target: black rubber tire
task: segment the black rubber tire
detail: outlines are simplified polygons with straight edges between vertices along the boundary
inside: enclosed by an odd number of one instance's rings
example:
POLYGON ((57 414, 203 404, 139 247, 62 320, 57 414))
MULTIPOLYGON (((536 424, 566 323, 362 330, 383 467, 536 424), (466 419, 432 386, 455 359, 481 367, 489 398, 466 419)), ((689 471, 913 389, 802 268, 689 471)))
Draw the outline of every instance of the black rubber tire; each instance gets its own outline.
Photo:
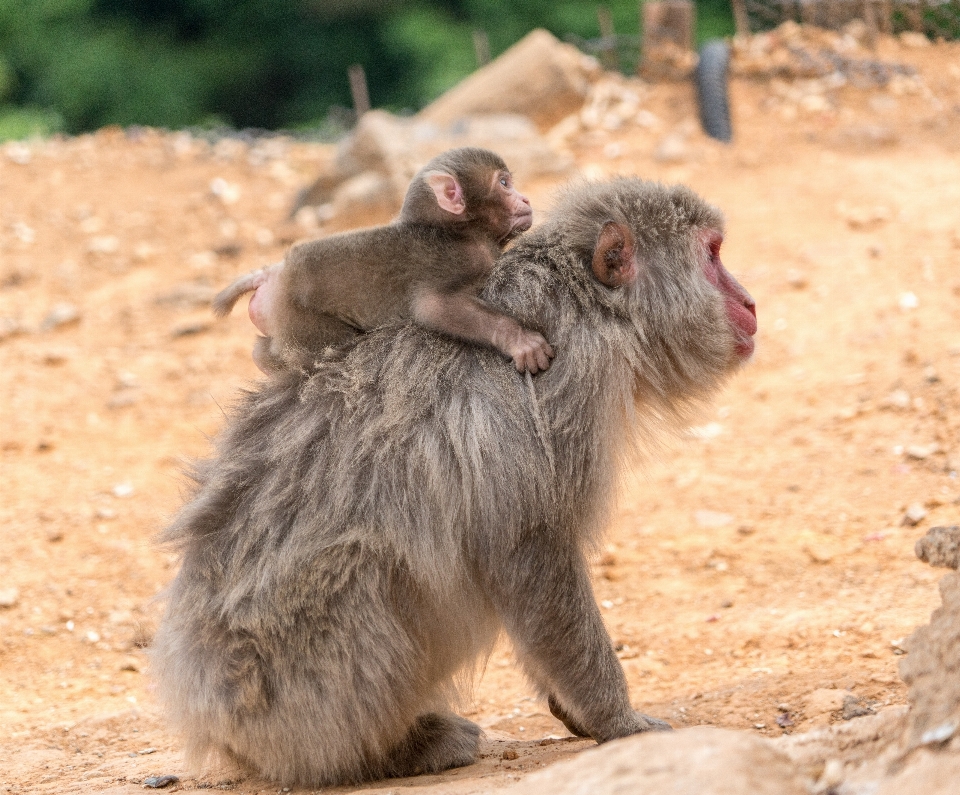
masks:
POLYGON ((702 128, 706 134, 720 141, 728 142, 733 138, 728 96, 728 69, 730 54, 729 45, 724 40, 712 40, 702 46, 699 53, 699 60, 694 76, 698 99, 698 105, 702 128))

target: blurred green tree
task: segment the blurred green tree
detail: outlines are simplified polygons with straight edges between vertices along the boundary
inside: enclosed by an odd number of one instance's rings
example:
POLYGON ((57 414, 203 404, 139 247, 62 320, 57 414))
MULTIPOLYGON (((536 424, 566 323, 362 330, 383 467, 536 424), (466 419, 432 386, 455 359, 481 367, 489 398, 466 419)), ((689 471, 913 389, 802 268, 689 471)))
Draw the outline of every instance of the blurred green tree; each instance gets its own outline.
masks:
MULTIPOLYGON (((346 67, 357 62, 365 67, 373 105, 397 111, 419 109, 476 68, 472 32, 481 29, 487 33, 494 57, 535 27, 544 27, 562 38, 571 34, 587 40, 598 36, 597 5, 576 0, 189 0, 0 0, 0 137, 61 129, 74 134, 109 124, 178 127, 219 124, 272 129, 316 126, 334 106, 350 107, 346 67)), ((700 35, 725 35, 733 29, 727 0, 698 0, 700 35)), ((638 34, 639 0, 609 0, 608 5, 618 33, 638 34)))

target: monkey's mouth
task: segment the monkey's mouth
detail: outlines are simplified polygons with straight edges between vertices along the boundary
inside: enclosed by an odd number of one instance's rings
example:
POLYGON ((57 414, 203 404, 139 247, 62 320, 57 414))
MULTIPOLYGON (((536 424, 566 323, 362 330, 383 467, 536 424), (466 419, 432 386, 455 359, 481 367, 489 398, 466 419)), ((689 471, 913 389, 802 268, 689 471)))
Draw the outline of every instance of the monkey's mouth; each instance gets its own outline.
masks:
POLYGON ((734 328, 736 341, 735 346, 736 355, 741 361, 745 361, 753 354, 755 347, 755 342, 753 338, 758 329, 755 305, 752 301, 748 304, 727 298, 727 315, 734 328))
POLYGON ((515 218, 510 230, 504 238, 504 241, 511 239, 523 232, 528 230, 532 226, 533 216, 532 209, 526 213, 515 218))

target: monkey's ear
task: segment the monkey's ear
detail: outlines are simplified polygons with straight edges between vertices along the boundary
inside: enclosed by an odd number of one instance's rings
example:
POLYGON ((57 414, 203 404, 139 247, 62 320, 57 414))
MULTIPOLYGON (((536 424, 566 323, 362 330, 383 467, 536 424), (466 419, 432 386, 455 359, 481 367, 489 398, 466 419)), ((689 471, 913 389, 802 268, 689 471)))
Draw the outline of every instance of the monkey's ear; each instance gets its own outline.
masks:
POLYGON ((430 171, 424 177, 427 184, 433 191, 440 208, 455 215, 459 215, 465 212, 466 206, 462 189, 456 178, 447 173, 439 171, 430 171))
POLYGON ((609 288, 617 288, 636 281, 638 270, 635 254, 635 242, 633 234, 628 226, 611 221, 607 221, 601 230, 592 260, 592 270, 597 280, 609 288))

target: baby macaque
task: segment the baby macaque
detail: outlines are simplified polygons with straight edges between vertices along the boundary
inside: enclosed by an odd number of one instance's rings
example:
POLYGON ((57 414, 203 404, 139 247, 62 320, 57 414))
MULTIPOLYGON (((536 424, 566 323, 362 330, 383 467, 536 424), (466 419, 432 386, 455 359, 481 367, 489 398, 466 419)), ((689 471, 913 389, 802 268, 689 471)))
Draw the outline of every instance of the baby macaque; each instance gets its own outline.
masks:
POLYGON ((409 187, 398 219, 391 224, 332 236, 294 246, 283 261, 241 277, 215 297, 212 308, 218 316, 226 316, 241 295, 254 290, 248 309, 254 325, 264 334, 254 347, 254 360, 264 373, 310 367, 325 347, 345 342, 358 334, 406 318, 451 336, 492 347, 511 358, 519 372, 547 370, 554 352, 543 336, 483 302, 478 295, 504 246, 519 233, 531 228, 532 212, 528 199, 516 190, 504 160, 489 150, 467 147, 447 151, 431 160, 414 178, 409 187))

